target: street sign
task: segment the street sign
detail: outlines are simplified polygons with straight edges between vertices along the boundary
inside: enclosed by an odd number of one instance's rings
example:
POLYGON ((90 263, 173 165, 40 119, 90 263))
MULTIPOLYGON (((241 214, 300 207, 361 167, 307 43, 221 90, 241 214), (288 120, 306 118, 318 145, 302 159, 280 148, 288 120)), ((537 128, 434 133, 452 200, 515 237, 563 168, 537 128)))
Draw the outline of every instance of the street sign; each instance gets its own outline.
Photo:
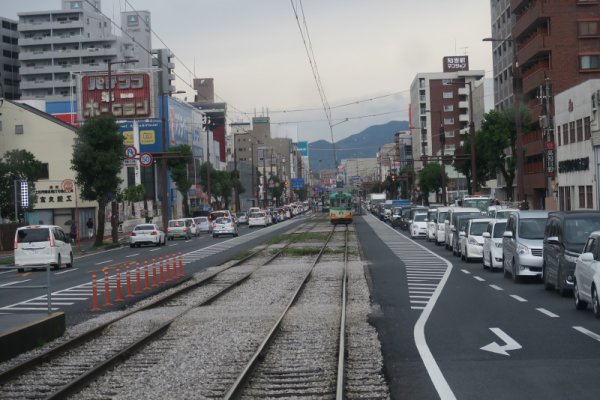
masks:
POLYGON ((135 147, 133 146, 127 146, 125 152, 127 158, 133 158, 137 156, 137 151, 135 147))
POLYGON ((360 182, 360 176, 354 175, 356 176, 352 176, 351 178, 353 183, 357 183, 360 182))
POLYGON ((291 185, 292 189, 300 189, 304 188, 305 183, 303 178, 292 178, 291 181, 291 185))
POLYGON ((149 153, 142 153, 140 156, 140 164, 145 167, 151 166, 153 162, 153 158, 151 154, 149 153))

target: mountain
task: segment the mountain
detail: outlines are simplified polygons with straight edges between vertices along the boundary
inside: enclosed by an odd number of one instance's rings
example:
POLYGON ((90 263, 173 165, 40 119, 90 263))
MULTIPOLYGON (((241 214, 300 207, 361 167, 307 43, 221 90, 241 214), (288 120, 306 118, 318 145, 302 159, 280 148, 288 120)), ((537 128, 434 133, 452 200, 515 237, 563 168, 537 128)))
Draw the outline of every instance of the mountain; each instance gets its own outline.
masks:
MULTIPOLYGON (((407 121, 391 121, 385 124, 371 126, 360 132, 338 141, 335 144, 338 164, 342 159, 355 158, 375 158, 380 147, 385 144, 393 142, 395 133, 399 131, 407 131, 409 126, 407 121)), ((309 156, 310 168, 315 172, 324 169, 331 169, 335 167, 332 143, 325 140, 320 140, 309 143, 309 156)))

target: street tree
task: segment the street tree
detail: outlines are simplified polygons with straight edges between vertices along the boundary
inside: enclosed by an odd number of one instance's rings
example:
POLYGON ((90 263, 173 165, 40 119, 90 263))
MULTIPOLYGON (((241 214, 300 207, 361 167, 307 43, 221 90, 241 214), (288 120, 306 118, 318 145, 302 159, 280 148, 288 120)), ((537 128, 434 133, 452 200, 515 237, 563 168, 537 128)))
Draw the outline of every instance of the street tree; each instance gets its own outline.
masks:
POLYGON ((428 197, 429 193, 433 192, 437 194, 441 190, 442 186, 442 169, 440 164, 436 162, 428 162, 419 173, 419 182, 420 190, 422 194, 425 205, 429 205, 428 197))
POLYGON ((123 195, 125 200, 128 201, 133 215, 135 212, 134 203, 144 201, 144 210, 147 217, 147 208, 146 193, 146 189, 144 185, 140 184, 138 185, 134 185, 127 187, 124 191, 123 195))
MULTIPOLYGON (((118 126, 113 117, 98 117, 86 121, 78 130, 73 147, 73 157, 71 161, 72 167, 76 174, 76 181, 80 190, 82 200, 98 201, 97 230, 94 246, 102 245, 105 222, 105 210, 109 200, 115 199, 121 181, 120 174, 125 154, 123 148, 124 137, 118 130, 118 126)), ((113 207, 112 224, 112 239, 115 244, 118 240, 117 234, 118 216, 115 212, 117 207, 113 207)))
POLYGON ((224 207, 225 209, 229 208, 231 198, 231 194, 233 187, 233 183, 231 173, 224 171, 215 171, 210 177, 214 176, 214 180, 211 180, 211 185, 212 193, 218 201, 219 205, 224 207))
POLYGON ((42 169, 43 163, 37 160, 33 154, 26 150, 12 150, 6 152, 0 159, 0 215, 11 220, 18 220, 18 216, 14 216, 15 204, 15 181, 20 180, 27 180, 29 189, 29 209, 32 209, 36 201, 36 195, 34 189, 34 183, 39 179, 42 169))
MULTIPOLYGON (((484 151, 485 140, 478 131, 475 138, 475 160, 477 168, 477 187, 484 187, 490 178, 491 174, 485 150, 484 151)), ((463 145, 457 149, 455 155, 458 156, 453 162, 454 168, 466 177, 467 182, 472 182, 471 153, 471 145, 472 135, 466 135, 463 142, 463 145)), ((472 186, 468 184, 468 193, 472 195, 472 186)))
POLYGON ((179 192, 181 193, 183 200, 183 210, 184 216, 188 217, 191 215, 189 209, 188 194, 193 182, 189 179, 188 172, 188 166, 193 160, 193 154, 189 145, 183 144, 175 146, 169 148, 168 153, 167 164, 169 168, 170 176, 175 183, 179 192))

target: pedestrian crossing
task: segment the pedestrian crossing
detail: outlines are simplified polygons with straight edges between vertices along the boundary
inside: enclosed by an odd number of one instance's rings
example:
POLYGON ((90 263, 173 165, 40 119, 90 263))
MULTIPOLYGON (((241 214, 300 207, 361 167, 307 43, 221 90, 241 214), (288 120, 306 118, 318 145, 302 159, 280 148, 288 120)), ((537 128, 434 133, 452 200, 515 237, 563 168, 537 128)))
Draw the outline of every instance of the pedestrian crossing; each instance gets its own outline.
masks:
POLYGON ((371 215, 365 217, 365 220, 382 241, 403 263, 402 267, 405 271, 408 288, 408 294, 410 306, 412 310, 424 310, 440 286, 441 282, 449 273, 451 269, 451 264, 444 259, 433 253, 413 240, 406 237, 400 234, 392 228, 371 215))

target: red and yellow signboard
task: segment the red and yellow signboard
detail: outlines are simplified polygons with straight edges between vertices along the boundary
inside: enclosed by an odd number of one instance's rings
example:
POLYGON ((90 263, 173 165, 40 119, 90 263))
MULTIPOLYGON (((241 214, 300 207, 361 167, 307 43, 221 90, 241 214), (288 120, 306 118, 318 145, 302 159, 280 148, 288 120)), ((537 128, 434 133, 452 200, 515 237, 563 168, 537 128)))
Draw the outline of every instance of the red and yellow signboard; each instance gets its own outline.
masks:
POLYGON ((147 72, 119 72, 111 74, 111 84, 109 89, 107 73, 95 73, 81 76, 78 93, 80 115, 80 119, 85 120, 93 117, 111 115, 119 119, 128 119, 153 118, 152 74, 147 72))

